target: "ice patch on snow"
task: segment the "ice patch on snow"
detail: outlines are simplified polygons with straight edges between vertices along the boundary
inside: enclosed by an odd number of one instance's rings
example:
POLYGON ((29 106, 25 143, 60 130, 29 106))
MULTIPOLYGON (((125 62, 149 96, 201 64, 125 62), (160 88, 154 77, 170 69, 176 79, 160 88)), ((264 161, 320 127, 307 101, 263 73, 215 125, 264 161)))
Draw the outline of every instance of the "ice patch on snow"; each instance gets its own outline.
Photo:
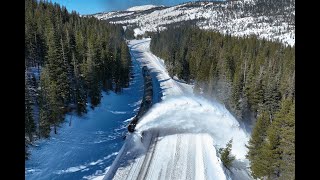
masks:
POLYGON ((87 166, 81 165, 80 166, 72 167, 69 168, 65 170, 59 170, 54 172, 55 174, 59 174, 70 173, 76 172, 84 169, 88 167, 87 166))
POLYGON ((38 169, 30 168, 26 168, 25 170, 25 174, 30 174, 35 172, 39 172, 42 170, 38 169))
POLYGON ((106 133, 103 131, 96 131, 94 134, 100 135, 106 133))
POLYGON ((126 114, 128 112, 120 111, 114 111, 110 110, 111 113, 116 114, 126 114))
POLYGON ((104 169, 105 172, 103 174, 101 170, 96 171, 95 174, 87 176, 84 176, 83 179, 92 180, 103 180, 104 177, 107 172, 110 168, 110 166, 104 169))
POLYGON ((141 105, 142 100, 140 100, 132 104, 127 104, 131 107, 133 107, 141 105))
POLYGON ((125 123, 129 122, 135 118, 133 117, 130 118, 124 121, 125 123))

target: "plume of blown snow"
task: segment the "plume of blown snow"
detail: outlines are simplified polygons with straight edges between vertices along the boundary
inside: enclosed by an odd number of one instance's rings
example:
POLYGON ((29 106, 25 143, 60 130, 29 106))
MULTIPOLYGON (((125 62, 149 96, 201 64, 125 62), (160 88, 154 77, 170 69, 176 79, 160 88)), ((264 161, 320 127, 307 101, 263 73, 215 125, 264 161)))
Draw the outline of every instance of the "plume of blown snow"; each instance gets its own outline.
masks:
POLYGON ((224 147, 231 138, 233 139, 233 143, 232 154, 236 156, 237 159, 244 159, 248 149, 245 146, 249 139, 249 135, 241 128, 239 123, 229 112, 225 107, 218 103, 211 102, 199 97, 193 97, 179 96, 169 98, 153 106, 140 120, 136 127, 137 133, 146 132, 156 130, 168 135, 182 133, 206 133, 210 134, 214 141, 214 146, 217 148, 224 147))

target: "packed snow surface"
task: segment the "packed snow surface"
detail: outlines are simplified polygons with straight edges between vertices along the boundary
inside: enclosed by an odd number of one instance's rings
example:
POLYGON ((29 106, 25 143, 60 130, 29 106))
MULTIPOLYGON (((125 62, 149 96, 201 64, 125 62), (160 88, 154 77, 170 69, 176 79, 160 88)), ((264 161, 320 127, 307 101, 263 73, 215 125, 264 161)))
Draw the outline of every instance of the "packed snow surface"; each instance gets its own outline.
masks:
POLYGON ((131 54, 136 61, 147 66, 151 71, 154 82, 154 92, 163 95, 160 97, 154 97, 153 102, 158 102, 139 120, 134 133, 128 135, 125 143, 109 170, 104 179, 161 179, 165 180, 184 179, 232 179, 237 176, 237 179, 250 179, 247 172, 247 166, 248 162, 245 157, 247 150, 245 146, 248 140, 249 136, 240 126, 238 122, 228 111, 224 106, 216 102, 211 102, 199 97, 194 96, 192 92, 193 85, 188 85, 176 79, 172 79, 167 72, 163 61, 151 53, 149 47, 150 43, 150 39, 144 39, 140 40, 133 40, 129 42, 131 54), (220 147, 224 147, 231 138, 233 142, 232 154, 236 156, 236 161, 238 165, 231 169, 235 176, 230 176, 224 168, 217 152, 220 147))

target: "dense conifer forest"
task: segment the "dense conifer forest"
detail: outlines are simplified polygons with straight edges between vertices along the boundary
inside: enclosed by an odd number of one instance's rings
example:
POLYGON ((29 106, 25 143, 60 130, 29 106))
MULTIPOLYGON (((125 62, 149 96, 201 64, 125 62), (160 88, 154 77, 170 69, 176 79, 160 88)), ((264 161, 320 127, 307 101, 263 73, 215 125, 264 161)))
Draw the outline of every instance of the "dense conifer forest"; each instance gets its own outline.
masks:
POLYGON ((194 91, 203 96, 216 99, 224 104, 234 115, 238 119, 247 123, 251 123, 255 124, 253 129, 251 138, 247 146, 249 150, 247 156, 251 162, 250 167, 254 178, 260 178, 267 177, 273 179, 294 179, 295 163, 295 53, 295 47, 286 46, 280 43, 257 39, 255 36, 237 37, 233 37, 229 35, 223 35, 217 32, 201 30, 194 26, 188 26, 170 27, 166 30, 162 32, 153 33, 150 48, 153 53, 165 60, 165 64, 170 76, 175 76, 189 83, 195 83, 194 91))
POLYGON ((70 13, 65 8, 57 4, 46 1, 26 0, 25 3, 25 131, 26 159, 28 154, 27 148, 31 142, 38 138, 48 138, 52 129, 56 133, 60 123, 64 121, 64 117, 65 113, 75 110, 79 115, 86 113, 87 103, 93 108, 100 103, 101 96, 101 92, 112 90, 117 93, 129 85, 131 60, 128 48, 124 38, 124 33, 121 26, 112 25, 92 17, 82 17, 74 11, 70 13), (33 73, 35 69, 37 73, 33 73))
MULTIPOLYGON (((288 46, 278 42, 273 42, 258 38, 254 35, 241 37, 237 37, 213 31, 199 29, 194 22, 178 22, 167 26, 163 32, 148 32, 136 38, 151 37, 150 50, 157 56, 165 60, 166 67, 171 77, 175 76, 184 81, 194 85, 194 93, 201 96, 219 101, 240 121, 249 126, 253 125, 250 141, 246 144, 248 150, 247 157, 250 161, 250 169, 253 177, 261 179, 295 179, 295 46, 288 46)), ((88 107, 94 109, 100 102, 102 95, 102 91, 121 93, 122 88, 128 87, 130 78, 131 57, 125 39, 134 39, 134 32, 132 28, 127 28, 125 32, 121 25, 116 25, 88 16, 81 16, 74 11, 68 12, 66 8, 51 2, 40 0, 25 0, 25 153, 25 159, 29 156, 28 148, 37 139, 50 137, 50 133, 57 133, 66 113, 74 111, 80 116, 87 112, 88 107)), ((246 6, 243 11, 255 14, 280 15, 290 23, 294 25, 294 14, 287 15, 285 6, 294 7, 294 1, 290 0, 279 1, 258 0, 256 6, 246 6)), ((220 153, 225 167, 230 167, 234 158, 229 158, 232 146, 232 139, 220 153)))

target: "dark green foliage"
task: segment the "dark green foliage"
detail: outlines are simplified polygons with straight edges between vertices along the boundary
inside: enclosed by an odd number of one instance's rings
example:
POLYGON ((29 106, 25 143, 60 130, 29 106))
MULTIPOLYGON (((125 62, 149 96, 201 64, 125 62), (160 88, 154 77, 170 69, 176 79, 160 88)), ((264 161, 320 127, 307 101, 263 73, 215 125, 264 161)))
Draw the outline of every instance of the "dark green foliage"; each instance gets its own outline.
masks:
POLYGON ((29 87, 27 83, 25 83, 25 133, 28 137, 29 141, 32 141, 33 133, 34 133, 36 129, 34 120, 32 112, 33 111, 32 108, 31 100, 30 98, 29 91, 28 87, 29 87))
POLYGON ((39 127, 39 131, 40 137, 49 137, 50 131, 50 126, 54 124, 58 124, 55 122, 59 119, 55 119, 59 110, 59 106, 58 108, 55 100, 56 96, 56 85, 52 84, 50 78, 49 73, 47 68, 43 68, 41 74, 40 85, 41 89, 40 92, 40 112, 39 127))
MULTIPOLYGON (((79 115, 86 112, 87 100, 89 100, 92 107, 97 106, 100 102, 102 90, 108 91, 113 90, 120 93, 122 88, 129 86, 129 77, 130 73, 131 59, 128 48, 124 40, 124 33, 121 26, 109 24, 92 17, 81 17, 75 12, 69 13, 66 8, 54 3, 46 1, 25 0, 25 59, 26 71, 31 67, 37 67, 41 70, 40 79, 36 80, 39 83, 31 88, 39 89, 36 96, 32 96, 33 101, 39 102, 39 120, 36 125, 39 128, 37 133, 41 137, 48 137, 52 127, 57 134, 57 128, 64 119, 64 114, 72 110, 76 110, 79 115), (102 86, 107 83, 108 85, 102 86)), ((30 138, 35 132, 35 127, 32 123, 32 107, 29 103, 28 91, 30 88, 26 86, 26 99, 25 103, 26 107, 26 133, 30 138)))
POLYGON ((34 105, 38 102, 32 100, 34 99, 32 98, 36 98, 35 87, 37 87, 37 85, 35 77, 28 77, 28 75, 26 72, 25 81, 25 159, 28 159, 29 154, 28 150, 28 146, 34 141, 34 135, 36 132, 36 124, 33 109, 34 105))
POLYGON ((295 92, 294 83, 295 78, 294 73, 294 47, 286 47, 279 43, 260 40, 253 36, 249 36, 241 38, 224 35, 214 32, 201 30, 195 27, 185 26, 169 28, 168 26, 168 30, 158 33, 153 34, 150 47, 152 52, 158 56, 164 59, 169 73, 172 77, 176 75, 180 78, 188 82, 195 82, 195 92, 203 92, 205 96, 213 97, 224 103, 239 119, 247 119, 253 115, 255 117, 263 110, 268 111, 271 119, 278 108, 281 98, 289 96, 293 97, 295 92))
POLYGON ((26 137, 25 140, 25 159, 26 161, 29 157, 29 153, 30 154, 28 151, 28 148, 30 143, 28 139, 26 137))
MULTIPOLYGON (((164 59, 169 73, 172 77, 176 75, 180 78, 188 82, 195 82, 194 91, 206 97, 214 98, 224 103, 227 108, 240 120, 247 122, 257 119, 248 148, 249 148, 248 157, 251 162, 251 168, 253 177, 258 178, 267 177, 273 179, 294 179, 294 146, 294 110, 295 88, 295 47, 287 47, 280 43, 257 39, 255 36, 235 37, 228 35, 224 35, 216 32, 201 30, 197 27, 183 26, 178 27, 169 27, 166 31, 154 33, 152 39, 150 46, 152 52, 158 56, 164 59), (292 102, 289 106, 287 101, 292 102)), ((266 3, 271 6, 268 2, 262 1, 259 3, 266 3)), ((277 11, 275 6, 273 10, 277 11)))
POLYGON ((264 112, 261 113, 257 119, 257 121, 254 129, 251 135, 251 138, 247 147, 249 150, 247 157, 251 162, 251 169, 253 177, 255 178, 263 176, 269 172, 269 164, 267 160, 266 162, 266 158, 270 157, 270 154, 264 149, 261 147, 265 147, 265 142, 267 135, 267 130, 270 124, 270 119, 268 113, 264 111, 264 112))
POLYGON ((232 165, 232 163, 235 159, 235 156, 231 155, 232 145, 232 141, 233 141, 232 139, 227 143, 226 148, 220 148, 219 151, 220 157, 222 162, 225 167, 229 169, 232 165))
POLYGON ((251 162, 251 168, 253 177, 260 178, 267 177, 271 179, 295 179, 294 173, 295 169, 295 133, 294 135, 295 127, 295 105, 294 101, 290 98, 281 100, 280 109, 275 114, 274 119, 271 124, 269 113, 264 112, 261 117, 259 117, 256 125, 250 140, 248 148, 249 148, 248 157, 251 162))
POLYGON ((125 31, 124 32, 125 35, 124 35, 126 39, 130 40, 136 38, 134 37, 134 33, 133 29, 135 28, 131 27, 127 27, 125 31))
POLYGON ((287 179, 294 179, 294 173, 295 155, 294 146, 295 148, 294 130, 295 126, 294 117, 294 113, 295 109, 294 104, 291 99, 284 99, 281 104, 281 108, 276 114, 273 122, 268 130, 268 139, 267 143, 269 145, 267 149, 272 155, 270 158, 271 174, 267 174, 272 178, 287 179))

